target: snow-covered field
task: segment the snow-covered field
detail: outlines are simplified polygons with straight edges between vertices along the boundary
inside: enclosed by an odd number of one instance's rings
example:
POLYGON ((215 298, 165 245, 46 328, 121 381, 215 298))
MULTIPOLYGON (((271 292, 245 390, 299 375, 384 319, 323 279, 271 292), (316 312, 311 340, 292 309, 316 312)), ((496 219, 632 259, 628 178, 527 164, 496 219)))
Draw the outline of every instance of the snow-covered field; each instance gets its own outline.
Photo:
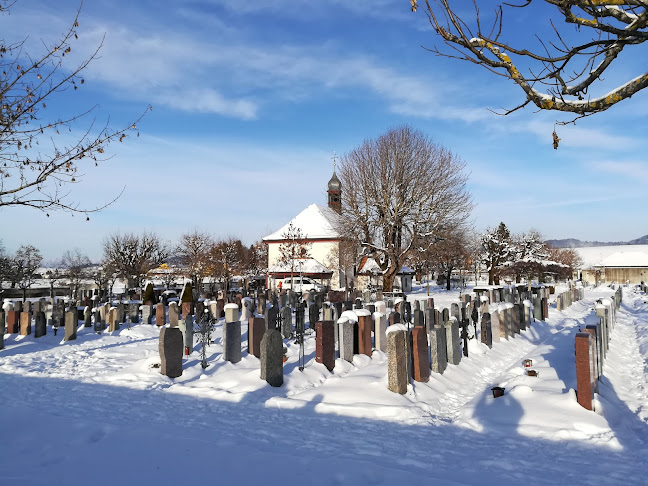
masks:
MULTIPOLYGON (((595 299, 612 294, 612 289, 602 287, 586 291, 585 299, 562 312, 551 309, 549 318, 510 340, 494 344, 491 350, 472 339, 468 358, 425 383, 413 383, 405 396, 388 391, 386 354, 375 350, 372 357, 356 356, 352 364, 339 359, 332 374, 314 360, 315 336, 306 339, 307 366, 302 373, 298 368, 298 348, 289 340, 284 387, 272 388, 259 378, 259 361, 244 350, 242 362, 233 365, 220 359, 220 325, 209 349, 211 366, 201 369, 197 350, 185 360, 183 376, 172 380, 159 374, 158 329, 148 324, 101 335, 80 327, 77 341, 62 343, 61 333, 40 338, 5 335, 5 349, 0 351, 0 432, 0 485, 235 484, 291 485, 387 484, 416 485, 648 484, 648 297, 632 288, 626 288, 597 397, 595 413, 581 408, 575 401, 574 334, 585 324, 596 322, 592 307, 595 299), (523 373, 522 360, 529 358, 540 376, 531 378, 523 373), (490 388, 496 385, 506 387, 506 396, 494 400, 490 388)), ((438 303, 450 302, 451 294, 435 294, 438 303)))

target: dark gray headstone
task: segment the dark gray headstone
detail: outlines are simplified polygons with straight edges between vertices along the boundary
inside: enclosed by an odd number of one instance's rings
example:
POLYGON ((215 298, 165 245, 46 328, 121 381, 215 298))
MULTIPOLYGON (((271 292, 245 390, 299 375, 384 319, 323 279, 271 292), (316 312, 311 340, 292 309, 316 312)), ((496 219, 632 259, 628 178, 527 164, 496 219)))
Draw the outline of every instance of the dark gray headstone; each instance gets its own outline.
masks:
POLYGON ((178 377, 182 375, 183 338, 182 333, 179 328, 164 327, 160 329, 159 346, 159 352, 161 360, 161 374, 165 375, 172 378, 178 377))
POLYGON ((84 327, 88 328, 92 326, 92 315, 91 308, 87 305, 84 309, 84 327))
POLYGON ((481 320, 481 342, 486 345, 490 348, 492 348, 492 334, 491 321, 491 317, 490 313, 486 312, 482 313, 481 320))
POLYGON ((132 302, 128 304, 128 315, 130 318, 130 322, 134 324, 140 323, 139 322, 139 303, 134 303, 132 302))
POLYGON ((96 309, 93 314, 94 320, 94 331, 96 332, 100 332, 104 330, 105 328, 105 323, 101 318, 101 312, 97 309, 96 309))
POLYGON ((289 338, 292 334, 292 312, 290 307, 286 306, 281 309, 282 318, 281 329, 281 334, 285 339, 289 338))
POLYGON ((283 383, 283 340, 280 332, 274 329, 271 329, 264 333, 261 343, 261 358, 260 356, 261 368, 260 377, 273 387, 280 387, 283 383))
POLYGON ((447 357, 446 331, 444 326, 438 325, 433 325, 428 333, 428 336, 430 344, 430 364, 432 371, 442 374, 447 367, 448 360, 447 357))
POLYGON ((239 362, 241 359, 241 321, 234 321, 232 322, 225 322, 223 325, 223 360, 235 363, 239 362))
POLYGON ((41 311, 35 313, 35 326, 34 337, 37 338, 44 336, 47 332, 46 321, 45 313, 41 311))
POLYGON ((353 362, 354 350, 354 331, 356 331, 356 324, 348 320, 344 320, 338 323, 338 332, 339 354, 341 358, 349 362, 353 362))
POLYGON ((309 308, 309 328, 310 328, 314 330, 317 322, 320 320, 320 311, 319 307, 315 304, 312 304, 309 308))

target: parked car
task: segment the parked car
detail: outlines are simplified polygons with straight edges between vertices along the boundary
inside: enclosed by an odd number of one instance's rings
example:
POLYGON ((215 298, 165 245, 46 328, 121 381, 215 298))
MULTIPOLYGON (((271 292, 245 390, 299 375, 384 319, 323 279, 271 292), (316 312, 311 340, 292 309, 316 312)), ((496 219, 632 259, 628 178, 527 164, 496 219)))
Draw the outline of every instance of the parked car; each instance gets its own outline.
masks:
POLYGON ((309 292, 313 291, 320 292, 325 290, 325 286, 322 285, 307 277, 293 277, 291 283, 291 278, 290 277, 281 279, 281 290, 289 290, 291 289, 298 292, 309 292))

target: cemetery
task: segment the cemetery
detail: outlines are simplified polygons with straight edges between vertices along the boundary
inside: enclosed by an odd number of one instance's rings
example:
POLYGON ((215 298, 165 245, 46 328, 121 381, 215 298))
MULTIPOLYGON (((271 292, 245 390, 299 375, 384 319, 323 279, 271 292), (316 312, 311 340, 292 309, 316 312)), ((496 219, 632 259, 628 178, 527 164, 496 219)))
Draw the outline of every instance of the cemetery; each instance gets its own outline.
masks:
MULTIPOLYGON (((637 346, 648 344, 648 301, 646 285, 585 287, 569 283, 552 286, 481 286, 461 292, 425 292, 424 287, 400 296, 347 292, 341 300, 337 292, 266 292, 198 300, 187 282, 177 302, 132 301, 114 304, 42 299, 27 301, 5 299, 0 314, 0 329, 4 335, 0 352, 1 383, 11 394, 5 406, 17 411, 13 403, 30 403, 22 412, 7 414, 31 421, 25 414, 39 408, 84 407, 114 392, 123 394, 126 401, 110 413, 148 423, 151 412, 172 421, 175 426, 192 427, 191 399, 220 416, 213 425, 217 434, 222 420, 231 434, 249 413, 280 414, 281 431, 294 429, 305 413, 319 424, 308 435, 325 432, 317 428, 328 422, 352 429, 373 420, 387 435, 372 438, 373 447, 407 447, 400 436, 402 426, 435 431, 439 440, 460 440, 444 429, 450 424, 473 441, 482 442, 513 434, 537 449, 559 447, 557 440, 577 441, 600 449, 615 459, 583 474, 592 479, 613 466, 636 470, 627 441, 646 439, 646 431, 639 426, 632 433, 618 428, 635 407, 645 420, 646 389, 640 369, 637 383, 626 380, 631 360, 642 359, 637 346), (56 391, 67 382, 75 393, 56 391), (21 377, 29 384, 18 386, 21 377)), ((100 443, 110 430, 97 424, 91 433, 100 443)), ((414 465, 413 478, 425 477, 427 465, 414 465)), ((2 422, 5 432, 21 426, 2 422)), ((570 461, 569 450, 559 461, 570 461)), ((470 466, 461 474, 471 477, 470 466)), ((332 444, 343 439, 327 437, 332 444)), ((542 466, 525 464, 525 470, 542 466)), ((151 293, 150 283, 141 294, 151 293)), ((460 450, 469 446, 453 443, 460 450)))

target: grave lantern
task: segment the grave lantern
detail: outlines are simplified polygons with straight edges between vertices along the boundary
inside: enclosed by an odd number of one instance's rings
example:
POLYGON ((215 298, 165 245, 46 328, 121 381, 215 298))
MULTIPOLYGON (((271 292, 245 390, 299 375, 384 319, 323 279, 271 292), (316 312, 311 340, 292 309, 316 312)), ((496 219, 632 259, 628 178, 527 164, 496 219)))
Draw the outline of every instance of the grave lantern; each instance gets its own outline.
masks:
POLYGON ((535 370, 528 369, 526 372, 527 376, 531 376, 535 377, 539 376, 539 372, 535 370))
POLYGON ((523 366, 526 368, 528 368, 532 366, 532 360, 530 359, 525 359, 523 363, 523 366))
POLYGON ((491 389, 491 390, 493 394, 493 398, 497 398, 503 396, 505 391, 505 388, 497 386, 492 388, 491 389))

